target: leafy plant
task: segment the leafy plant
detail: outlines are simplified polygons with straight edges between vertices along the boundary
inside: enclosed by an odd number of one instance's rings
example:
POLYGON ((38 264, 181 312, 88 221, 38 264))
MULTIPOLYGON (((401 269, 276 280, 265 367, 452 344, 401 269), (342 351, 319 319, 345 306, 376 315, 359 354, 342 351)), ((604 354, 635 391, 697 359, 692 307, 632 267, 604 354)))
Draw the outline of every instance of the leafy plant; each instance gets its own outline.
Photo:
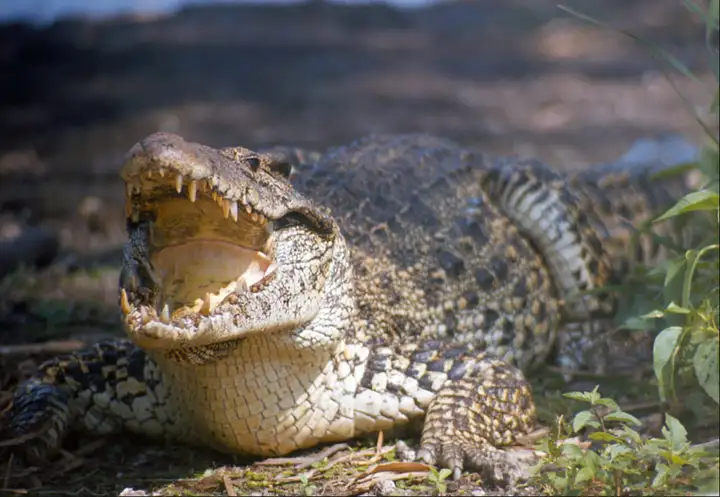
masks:
MULTIPOLYGON (((646 230, 673 255, 665 264, 656 268, 638 268, 639 277, 625 289, 634 292, 644 285, 644 293, 651 296, 630 309, 644 308, 640 316, 630 316, 625 321, 625 327, 645 329, 654 328, 647 321, 660 320, 662 331, 656 336, 653 352, 653 362, 661 399, 678 402, 678 377, 685 386, 693 376, 701 388, 716 404, 720 404, 719 368, 720 332, 718 325, 720 321, 720 245, 719 241, 720 219, 720 164, 720 150, 717 137, 702 120, 696 116, 709 138, 696 164, 691 164, 702 176, 703 180, 699 189, 686 195, 653 222, 646 230), (687 237, 671 229, 677 236, 668 238, 651 231, 655 227, 675 220, 684 215, 681 226, 686 233, 694 231, 694 237, 687 237), (649 306, 653 296, 661 296, 663 307, 649 306), (692 245, 683 247, 672 240, 689 240, 692 245)), ((718 15, 720 0, 709 0, 706 10, 692 0, 685 0, 686 8, 704 20, 706 45, 710 54, 709 63, 717 83, 720 79, 718 64, 718 51, 713 41, 714 34, 718 29, 718 15)), ((665 61, 680 73, 697 81, 692 72, 678 59, 633 34, 620 31, 652 49, 653 55, 665 61)), ((601 22, 565 7, 560 8, 595 25, 609 27, 601 22)), ((720 87, 716 85, 715 96, 711 111, 717 119, 720 87)), ((682 166, 677 172, 685 172, 689 168, 682 166)), ((678 93, 690 109, 690 104, 678 93)))
POLYGON ((578 412, 569 425, 561 418, 554 433, 542 441, 537 448, 548 455, 535 468, 532 483, 550 495, 669 495, 688 494, 692 492, 718 493, 720 463, 717 455, 711 453, 703 446, 693 446, 688 442, 686 430, 676 418, 666 414, 665 425, 662 429, 662 438, 645 438, 633 428, 641 425, 640 421, 630 414, 622 411, 612 399, 601 397, 597 387, 591 392, 575 392, 564 394, 569 398, 590 404, 589 409, 578 412), (565 439, 584 432, 588 433, 587 438, 592 441, 589 447, 583 447, 565 439))
MULTIPOLYGON (((661 325, 653 346, 653 364, 661 400, 680 405, 679 386, 698 385, 706 400, 712 400, 716 418, 720 400, 719 381, 720 319, 720 199, 718 194, 720 182, 720 155, 717 137, 701 119, 697 119, 709 138, 696 164, 680 166, 675 173, 696 169, 702 176, 702 186, 685 196, 648 226, 640 227, 638 234, 649 234, 672 254, 666 263, 652 268, 639 267, 624 290, 633 297, 625 300, 626 307, 621 309, 624 325, 627 329, 652 329, 661 325), (656 228, 677 221, 683 230, 675 237, 657 232, 656 228), (705 236, 682 237, 689 230, 705 236)), ((596 388, 591 392, 572 392, 565 397, 591 404, 589 409, 578 412, 570 424, 562 417, 558 418, 556 430, 540 443, 539 449, 547 454, 538 465, 532 483, 552 495, 639 495, 718 494, 720 461, 716 445, 711 453, 702 445, 691 446, 683 423, 669 414, 665 414, 661 438, 649 438, 636 431, 641 422, 619 408, 614 400, 602 397, 596 388), (562 439, 586 433, 589 444, 567 443, 562 439)), ((720 79, 717 48, 712 40, 718 29, 719 0, 710 0, 705 10, 692 0, 685 0, 685 6, 705 21, 705 41, 710 54, 710 65, 717 83, 720 79)), ((664 60, 685 76, 698 80, 682 62, 649 43, 629 33, 623 33, 650 47, 655 56, 664 60)), ((718 118, 720 95, 720 87, 716 85, 711 114, 718 118)), ((560 8, 594 24, 607 27, 602 23, 565 7, 560 8)), ((690 109, 690 104, 679 95, 690 109)))
POLYGON ((430 468, 430 472, 428 474, 428 481, 435 486, 435 490, 437 495, 445 494, 447 491, 447 485, 446 480, 452 473, 451 469, 444 468, 438 471, 438 470, 434 468, 430 468))

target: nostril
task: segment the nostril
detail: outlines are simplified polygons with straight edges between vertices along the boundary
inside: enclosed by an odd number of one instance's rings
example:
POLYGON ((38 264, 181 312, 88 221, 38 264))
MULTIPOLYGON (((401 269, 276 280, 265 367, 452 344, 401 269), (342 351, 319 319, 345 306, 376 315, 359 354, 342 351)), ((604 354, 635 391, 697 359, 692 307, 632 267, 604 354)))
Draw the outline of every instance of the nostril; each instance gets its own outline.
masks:
POLYGON ((259 169, 260 165, 260 161, 258 158, 254 157, 250 157, 246 159, 248 164, 251 169, 255 172, 259 169))

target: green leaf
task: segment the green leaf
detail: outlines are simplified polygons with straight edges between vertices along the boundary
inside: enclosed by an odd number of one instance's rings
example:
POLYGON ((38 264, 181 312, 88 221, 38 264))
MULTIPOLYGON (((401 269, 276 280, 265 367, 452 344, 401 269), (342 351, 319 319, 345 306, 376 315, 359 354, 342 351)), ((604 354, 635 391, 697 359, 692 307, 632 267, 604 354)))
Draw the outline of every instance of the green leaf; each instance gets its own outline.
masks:
POLYGON ((595 421, 595 417, 593 412, 589 410, 585 410, 577 413, 574 418, 572 424, 573 432, 577 433, 585 427, 589 425, 593 420, 597 425, 597 421, 595 421))
POLYGON ((679 306, 673 302, 670 302, 667 306, 665 310, 669 313, 678 314, 688 314, 692 311, 691 310, 684 307, 679 306))
POLYGON ((633 454, 633 449, 625 445, 616 444, 612 444, 607 446, 607 453, 610 457, 613 460, 623 455, 628 454, 633 454))
POLYGON ((640 434, 631 428, 627 426, 623 426, 619 431, 620 435, 624 437, 628 438, 633 442, 639 445, 642 444, 642 438, 640 434))
POLYGON ((682 327, 674 326, 665 329, 655 338, 653 349, 653 365, 656 377, 658 379, 661 398, 665 402, 665 382, 673 372, 668 366, 682 334, 682 327))
POLYGON ((707 210, 716 211, 720 205, 720 197, 718 193, 707 190, 699 190, 701 191, 692 192, 686 195, 682 198, 672 207, 652 222, 659 222, 679 215, 688 212, 703 210, 707 210))
POLYGON ((569 459, 574 462, 579 460, 583 458, 583 453, 581 449, 576 445, 571 443, 567 443, 562 445, 562 452, 563 456, 569 459))
POLYGON ((605 406, 614 410, 618 409, 617 403, 613 400, 614 399, 601 397, 601 398, 597 399, 595 403, 596 405, 600 405, 605 406))
POLYGON ((720 404, 720 375, 718 355, 718 339, 717 335, 713 335, 698 345, 693 360, 696 378, 703 389, 715 402, 720 404))
POLYGON ((657 319, 662 318, 664 317, 664 313, 662 311, 658 310, 654 310, 650 312, 640 316, 641 319, 657 319))
POLYGON ((614 421, 633 424, 639 426, 642 424, 637 418, 628 413, 621 411, 617 411, 607 415, 604 419, 607 421, 614 421))
POLYGON ((627 330, 646 331, 653 329, 653 325, 648 319, 644 319, 641 317, 630 317, 621 324, 620 328, 627 330))
POLYGON ((584 467, 579 470, 575 477, 575 484, 578 485, 583 482, 590 480, 592 480, 594 476, 594 470, 588 467, 584 467))
POLYGON ((606 432, 602 432, 598 431, 599 432, 594 432, 589 435, 588 434, 588 438, 595 441, 599 441, 621 443, 625 443, 625 441, 621 438, 606 432))
POLYGON ((679 420, 668 414, 665 414, 665 427, 662 428, 662 433, 666 440, 670 441, 672 446, 673 450, 677 450, 681 449, 683 445, 687 443, 687 432, 684 426, 680 422, 679 420))
POLYGON ((594 405, 597 400, 602 397, 598 392, 599 385, 596 385, 592 392, 571 392, 563 393, 563 396, 567 398, 583 402, 587 402, 594 405))
POLYGON ((442 481, 452 474, 452 470, 451 470, 447 468, 444 468, 439 471, 439 476, 438 474, 439 481, 442 481))
MULTIPOLYGON (((667 269, 663 285, 664 286, 663 291, 666 302, 682 299, 682 293, 684 272, 687 266, 687 261, 684 255, 679 255, 667 262, 667 269)), ((671 324, 679 324, 674 322, 671 324)))
POLYGON ((651 488, 659 488, 663 486, 667 483, 669 467, 665 464, 660 463, 656 465, 656 469, 657 473, 651 484, 651 488))

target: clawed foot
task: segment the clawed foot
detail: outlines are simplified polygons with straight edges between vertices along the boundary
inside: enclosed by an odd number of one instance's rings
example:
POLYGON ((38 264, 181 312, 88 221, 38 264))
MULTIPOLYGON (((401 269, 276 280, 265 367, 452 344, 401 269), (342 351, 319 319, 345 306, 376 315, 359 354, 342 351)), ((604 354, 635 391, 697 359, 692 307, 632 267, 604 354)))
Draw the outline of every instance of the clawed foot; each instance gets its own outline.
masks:
POLYGON ((534 460, 533 452, 522 450, 505 450, 497 449, 489 445, 478 447, 463 447, 460 443, 450 442, 439 445, 421 445, 416 458, 428 464, 450 469, 454 480, 458 480, 464 470, 476 471, 481 475, 484 481, 501 486, 511 485, 530 476, 529 470, 534 460))

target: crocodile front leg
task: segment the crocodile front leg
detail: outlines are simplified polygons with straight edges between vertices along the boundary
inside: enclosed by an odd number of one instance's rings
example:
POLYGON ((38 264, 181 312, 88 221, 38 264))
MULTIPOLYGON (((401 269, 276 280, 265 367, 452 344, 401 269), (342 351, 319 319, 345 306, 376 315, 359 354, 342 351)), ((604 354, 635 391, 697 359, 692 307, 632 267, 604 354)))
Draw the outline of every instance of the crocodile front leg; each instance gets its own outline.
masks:
POLYGON ((59 450, 68 432, 74 429, 81 429, 90 434, 105 435, 118 432, 123 429, 154 437, 166 435, 173 425, 173 420, 169 419, 165 407, 166 393, 160 382, 160 373, 153 362, 139 349, 126 340, 115 340, 96 344, 89 350, 55 358, 41 365, 37 373, 19 386, 14 396, 11 408, 4 414, 1 425, 2 439, 18 438, 17 453, 33 464, 40 464, 59 450))
POLYGON ((535 408, 530 387, 520 370, 486 352, 477 350, 472 344, 454 345, 432 340, 420 344, 376 348, 368 359, 367 368, 356 401, 355 423, 359 431, 382 430, 426 414, 418 457, 430 464, 437 464, 452 470, 456 480, 464 468, 484 471, 495 467, 503 461, 509 462, 496 447, 511 445, 517 438, 530 432, 535 425, 535 408))

